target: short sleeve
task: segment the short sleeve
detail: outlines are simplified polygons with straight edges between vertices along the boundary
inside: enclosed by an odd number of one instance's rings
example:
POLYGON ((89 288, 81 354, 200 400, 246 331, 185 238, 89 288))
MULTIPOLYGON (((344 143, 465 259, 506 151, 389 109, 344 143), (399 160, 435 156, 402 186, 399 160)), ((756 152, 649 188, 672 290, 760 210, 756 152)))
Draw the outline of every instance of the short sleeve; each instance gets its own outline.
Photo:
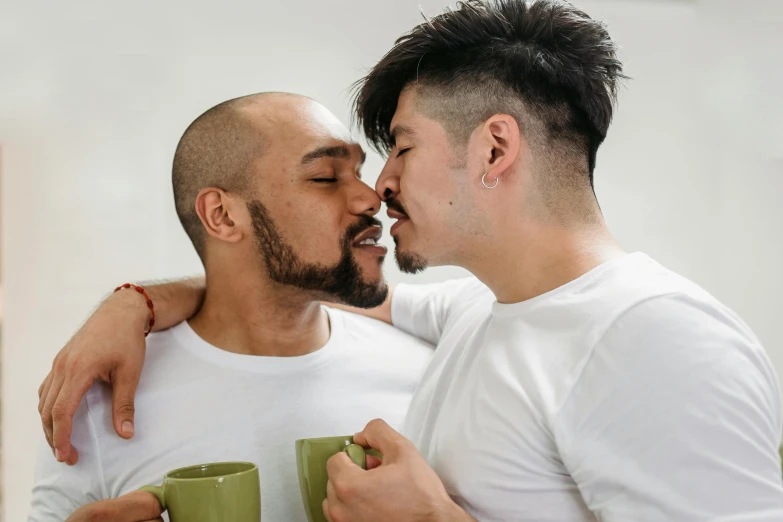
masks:
POLYGON ((564 405, 552 423, 563 462, 577 484, 589 508, 604 522, 630 521, 783 521, 783 484, 778 450, 781 434, 781 405, 777 377, 761 346, 749 330, 731 314, 681 296, 664 296, 639 304, 615 321, 595 348, 564 405))
POLYGON ((475 278, 470 277, 431 284, 400 284, 396 285, 393 293, 391 306, 392 325, 412 335, 433 344, 437 344, 448 320, 463 305, 470 302, 477 294, 486 294, 490 291, 475 278))

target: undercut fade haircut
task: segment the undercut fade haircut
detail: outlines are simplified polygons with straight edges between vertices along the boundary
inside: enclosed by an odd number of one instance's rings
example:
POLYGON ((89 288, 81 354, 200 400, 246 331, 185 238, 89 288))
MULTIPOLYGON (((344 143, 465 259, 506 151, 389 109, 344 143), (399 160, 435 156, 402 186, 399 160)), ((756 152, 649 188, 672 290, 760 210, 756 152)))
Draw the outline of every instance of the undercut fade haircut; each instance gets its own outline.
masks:
POLYGON ((528 143, 552 167, 567 166, 570 171, 578 170, 592 187, 597 149, 605 138, 612 118, 619 82, 625 78, 612 41, 604 25, 568 3, 554 0, 468 0, 457 4, 457 8, 427 20, 397 40, 394 46, 368 74, 355 85, 355 112, 357 121, 376 150, 388 154, 394 145, 390 126, 401 93, 408 88, 416 88, 417 110, 442 123, 452 144, 463 148, 472 132, 494 114, 507 114, 515 118, 528 143))
POLYGON ((195 209, 196 198, 201 190, 208 187, 215 187, 227 191, 242 193, 248 189, 251 181, 250 166, 267 148, 268 141, 261 132, 243 112, 244 108, 257 102, 271 93, 258 93, 223 102, 208 110, 191 123, 179 141, 173 161, 172 180, 175 204, 178 217, 202 261, 205 262, 206 233, 195 209))

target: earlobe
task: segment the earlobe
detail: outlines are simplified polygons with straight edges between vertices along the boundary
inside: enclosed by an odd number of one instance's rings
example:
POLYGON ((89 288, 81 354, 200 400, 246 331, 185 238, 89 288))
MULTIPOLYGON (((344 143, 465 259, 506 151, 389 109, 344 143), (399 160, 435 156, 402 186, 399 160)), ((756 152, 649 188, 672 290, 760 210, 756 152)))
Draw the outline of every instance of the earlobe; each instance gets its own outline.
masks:
POLYGON ((481 179, 484 186, 492 189, 516 163, 519 157, 521 137, 516 119, 508 115, 498 114, 491 117, 485 122, 484 132, 489 150, 484 168, 485 176, 481 179))
POLYGON ((486 180, 488 172, 485 172, 483 176, 482 177, 481 181, 484 187, 488 189, 492 189, 496 188, 499 182, 499 178, 495 178, 494 183, 490 185, 489 184, 488 185, 486 180))

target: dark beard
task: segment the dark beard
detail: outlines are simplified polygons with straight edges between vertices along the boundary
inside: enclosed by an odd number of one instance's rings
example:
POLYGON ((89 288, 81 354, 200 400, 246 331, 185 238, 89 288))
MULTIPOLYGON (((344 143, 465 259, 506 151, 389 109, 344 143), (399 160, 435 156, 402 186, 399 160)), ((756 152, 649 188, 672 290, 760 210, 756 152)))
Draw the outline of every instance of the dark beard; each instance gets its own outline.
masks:
MULTIPOLYGON (((331 267, 307 263, 300 259, 289 245, 281 237, 274 222, 263 204, 258 199, 246 204, 251 215, 256 243, 265 262, 270 278, 278 283, 324 294, 330 300, 361 308, 373 308, 383 303, 388 293, 388 286, 384 283, 368 283, 362 280, 362 271, 354 257, 351 247, 351 242, 357 235, 371 226, 381 224, 378 220, 366 215, 360 216, 359 221, 348 228, 341 241, 342 256, 339 262, 331 267)), ((381 257, 379 264, 384 261, 381 257)))

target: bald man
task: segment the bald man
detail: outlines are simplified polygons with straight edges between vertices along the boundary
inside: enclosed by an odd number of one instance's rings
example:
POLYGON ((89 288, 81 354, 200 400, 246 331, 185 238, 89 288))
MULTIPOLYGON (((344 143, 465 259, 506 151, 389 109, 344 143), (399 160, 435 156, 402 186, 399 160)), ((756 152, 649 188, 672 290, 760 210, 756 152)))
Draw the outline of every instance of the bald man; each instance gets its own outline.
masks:
MULTIPOLYGON (((263 522, 288 522, 306 519, 299 492, 294 450, 295 439, 355 433, 377 416, 400 426, 419 378, 431 355, 431 347, 386 324, 337 309, 321 307, 320 300, 367 308, 382 304, 389 293, 380 268, 387 250, 376 243, 381 234, 378 195, 360 179, 365 154, 336 116, 311 99, 283 93, 265 93, 224 102, 198 117, 183 134, 174 157, 173 182, 177 213, 205 266, 207 287, 203 308, 192 319, 147 337, 145 367, 136 395, 137 410, 132 441, 117 437, 112 422, 112 393, 105 385, 92 386, 75 415, 71 441, 80 458, 73 467, 60 464, 45 442, 39 455, 30 521, 103 520, 134 522, 160 519, 160 506, 150 493, 132 493, 143 485, 160 483, 166 472, 183 466, 216 461, 251 461, 260 469, 263 522)), ((109 298, 137 307, 139 294, 125 289, 109 298)))

